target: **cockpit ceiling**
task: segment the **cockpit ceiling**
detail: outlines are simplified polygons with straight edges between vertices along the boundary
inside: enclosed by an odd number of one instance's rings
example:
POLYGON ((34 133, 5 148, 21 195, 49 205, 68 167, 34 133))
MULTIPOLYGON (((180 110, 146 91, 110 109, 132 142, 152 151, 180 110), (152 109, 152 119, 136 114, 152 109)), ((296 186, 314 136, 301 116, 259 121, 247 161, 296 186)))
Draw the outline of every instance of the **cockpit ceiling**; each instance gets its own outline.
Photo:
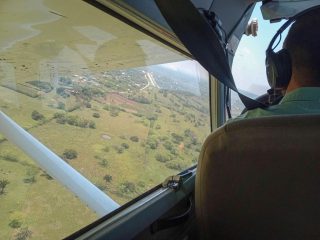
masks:
POLYGON ((301 1, 293 0, 279 0, 277 1, 270 1, 262 5, 261 9, 264 19, 269 20, 274 20, 284 18, 288 18, 295 15, 300 12, 306 9, 320 4, 320 0, 299 0, 301 1))
MULTIPOLYGON (((257 2, 261 2, 261 0, 191 0, 198 9, 211 10, 216 13, 216 14, 221 21, 224 31, 228 34, 238 26, 243 29, 247 26, 244 23, 248 18, 252 11, 249 11, 244 15, 249 6, 257 2), (243 19, 243 23, 238 22, 243 19)), ((173 32, 172 31, 164 19, 156 5, 155 0, 138 0, 140 1, 132 0, 94 0, 108 6, 113 5, 119 6, 132 14, 151 22, 155 23, 161 26, 169 32, 173 32)), ((319 4, 320 0, 266 0, 261 8, 263 16, 266 20, 276 20, 282 18, 287 18, 305 9, 319 4)), ((240 28, 238 32, 243 32, 240 28)))

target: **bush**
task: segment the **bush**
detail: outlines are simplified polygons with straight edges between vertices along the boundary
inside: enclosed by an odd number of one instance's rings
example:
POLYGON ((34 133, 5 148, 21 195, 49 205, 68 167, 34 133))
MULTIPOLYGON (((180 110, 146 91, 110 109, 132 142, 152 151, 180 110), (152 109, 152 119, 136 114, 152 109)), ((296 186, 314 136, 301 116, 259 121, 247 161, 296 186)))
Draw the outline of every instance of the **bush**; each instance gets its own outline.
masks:
POLYGON ((76 151, 72 149, 67 149, 63 152, 63 156, 65 159, 69 159, 69 160, 77 158, 78 154, 77 151, 76 151))
POLYGON ((147 98, 143 96, 139 95, 140 96, 129 96, 128 98, 131 100, 135 101, 139 103, 146 104, 151 104, 151 101, 147 98))
POLYGON ((109 164, 107 160, 104 158, 100 159, 100 162, 99 163, 102 167, 107 168, 109 164))
POLYGON ((138 142, 139 140, 140 139, 136 136, 132 136, 131 135, 130 140, 134 142, 138 142))
POLYGON ((56 120, 56 123, 61 124, 65 124, 67 120, 66 119, 65 117, 61 118, 57 118, 56 120))
POLYGON ((88 128, 95 129, 96 127, 96 125, 94 121, 90 121, 88 126, 90 127, 88 128))
POLYGON ((171 135, 173 139, 173 142, 177 144, 183 141, 183 137, 175 133, 172 133, 171 135))
POLYGON ((146 186, 144 182, 140 181, 137 183, 138 187, 145 188, 146 186))
POLYGON ((178 155, 178 153, 176 149, 172 148, 170 151, 170 153, 176 156, 178 155))
POLYGON ((59 84, 62 85, 66 85, 68 86, 72 85, 72 80, 68 77, 60 77, 58 81, 59 84))
POLYGON ((95 113, 94 112, 92 116, 96 118, 100 118, 100 114, 96 112, 95 113))
POLYGON ((90 102, 85 102, 85 107, 89 108, 93 107, 92 106, 90 102))
POLYGON ((53 117, 57 119, 58 118, 65 118, 65 114, 63 113, 58 112, 54 113, 54 116, 53 117))
POLYGON ((44 116, 38 112, 39 111, 34 110, 31 115, 32 119, 36 121, 44 120, 44 116))
POLYGON ((117 153, 121 154, 121 152, 122 154, 124 150, 121 146, 120 148, 117 148, 117 153))
POLYGON ((57 108, 63 110, 65 109, 65 104, 62 102, 58 102, 58 104, 57 108))
POLYGON ((79 119, 77 122, 76 126, 83 128, 85 128, 90 125, 89 121, 85 119, 79 119))
POLYGON ((146 143, 151 149, 156 149, 158 145, 158 143, 156 139, 150 138, 149 138, 146 143))
POLYGON ((156 121, 158 119, 158 115, 151 115, 153 116, 148 116, 147 119, 151 121, 156 121))
POLYGON ((1 156, 4 160, 12 162, 18 162, 19 161, 17 157, 13 155, 8 154, 4 154, 6 155, 1 156))
POLYGON ((171 151, 173 148, 173 144, 169 141, 165 141, 163 144, 164 147, 169 151, 171 151))
POLYGON ((108 174, 107 174, 102 178, 108 183, 110 183, 112 180, 112 176, 108 174))
POLYGON ((122 143, 121 145, 124 149, 128 149, 129 147, 130 146, 126 143, 122 143))
POLYGON ((40 175, 46 178, 48 180, 53 180, 53 179, 47 172, 43 171, 44 172, 40 175))
POLYGON ((22 224, 19 220, 15 219, 13 219, 8 225, 12 228, 20 228, 22 224))
POLYGON ((155 157, 157 161, 162 162, 166 162, 170 160, 167 156, 163 156, 162 154, 157 154, 155 157))
POLYGON ((170 169, 182 171, 180 170, 183 170, 183 168, 180 163, 178 163, 168 162, 167 164, 166 162, 166 167, 170 169))
POLYGON ((29 239, 32 235, 32 231, 30 230, 26 227, 27 228, 24 228, 20 229, 20 230, 15 236, 15 240, 25 240, 29 239))
POLYGON ((67 116, 67 119, 66 120, 69 125, 76 126, 78 125, 78 117, 76 116, 67 116))
POLYGON ((121 184, 120 185, 120 191, 125 194, 127 194, 134 193, 136 190, 135 184, 131 182, 127 181, 121 184))
POLYGON ((119 116, 119 112, 114 110, 111 110, 110 112, 110 116, 115 117, 119 116))
POLYGON ((196 157, 195 156, 192 160, 193 163, 197 163, 198 162, 198 158, 196 157))
POLYGON ((4 190, 9 183, 9 181, 5 179, 1 179, 3 180, 0 180, 0 195, 4 194, 4 190))
POLYGON ((65 91, 67 89, 63 87, 60 87, 56 89, 56 93, 61 96, 61 97, 66 98, 70 97, 70 94, 65 91))
POLYGON ((25 182, 23 183, 28 183, 32 184, 36 182, 36 176, 38 172, 38 169, 34 168, 30 168, 27 170, 26 177, 23 181, 25 182))

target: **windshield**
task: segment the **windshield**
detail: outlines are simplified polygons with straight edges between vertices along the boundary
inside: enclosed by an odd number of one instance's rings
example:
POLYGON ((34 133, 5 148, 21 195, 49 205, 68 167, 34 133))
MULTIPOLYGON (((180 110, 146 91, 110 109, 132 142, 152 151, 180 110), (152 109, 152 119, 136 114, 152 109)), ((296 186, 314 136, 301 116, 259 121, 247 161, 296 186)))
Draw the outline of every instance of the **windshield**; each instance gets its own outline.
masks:
MULTIPOLYGON (((243 35, 235 55, 232 67, 232 71, 237 88, 243 94, 252 98, 256 98, 266 93, 270 87, 267 80, 265 65, 265 52, 272 38, 285 21, 271 23, 268 21, 263 19, 260 8, 262 3, 258 3, 255 7, 249 22, 257 18, 259 26, 257 37, 243 35)), ((231 104, 232 108, 232 115, 236 116, 240 114, 244 107, 237 94, 232 91, 232 100, 231 104)), ((287 35, 288 29, 283 32, 281 40, 275 50, 276 52, 282 48, 283 41, 287 35)))

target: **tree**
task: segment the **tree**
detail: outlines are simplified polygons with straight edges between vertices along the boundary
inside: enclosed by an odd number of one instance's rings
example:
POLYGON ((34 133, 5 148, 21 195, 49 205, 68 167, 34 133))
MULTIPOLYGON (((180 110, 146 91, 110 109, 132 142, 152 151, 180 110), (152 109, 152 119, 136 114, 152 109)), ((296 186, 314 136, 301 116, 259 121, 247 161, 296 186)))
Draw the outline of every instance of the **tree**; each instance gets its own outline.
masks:
POLYGON ((13 219, 8 225, 12 228, 20 228, 22 224, 19 220, 15 219, 13 219))
POLYGON ((126 181, 120 185, 120 191, 123 193, 127 194, 134 193, 136 190, 135 184, 131 182, 127 181, 126 181))
POLYGON ((157 153, 155 157, 157 161, 162 162, 166 162, 170 160, 168 157, 158 153, 158 155, 157 153))
POLYGON ((146 144, 152 149, 156 149, 158 145, 158 141, 157 140, 153 138, 150 138, 148 139, 146 144))
POLYGON ((173 137, 173 142, 177 144, 178 144, 183 141, 183 137, 175 133, 171 133, 172 139, 173 137))
POLYGON ((130 140, 134 142, 138 142, 139 140, 140 139, 136 136, 132 136, 131 135, 130 140))
POLYGON ((67 159, 73 159, 77 158, 78 153, 76 153, 78 152, 72 149, 66 149, 63 153, 63 157, 67 159))
POLYGON ((108 174, 107 174, 102 178, 108 183, 110 183, 112 180, 112 176, 108 174))
POLYGON ((89 125, 89 128, 95 129, 96 127, 96 125, 94 121, 90 121, 88 127, 89 125))
POLYGON ((99 163, 102 167, 107 168, 109 163, 108 162, 105 158, 104 159, 103 157, 99 163))
POLYGON ((169 141, 165 141, 163 144, 164 147, 169 151, 171 151, 173 148, 173 144, 169 141))
POLYGON ((61 102, 58 102, 58 104, 57 108, 63 110, 65 109, 65 103, 61 102))
POLYGON ((36 176, 38 172, 38 170, 34 168, 30 168, 29 170, 28 168, 26 175, 27 175, 25 179, 24 180, 25 183, 29 183, 31 184, 36 182, 36 176))
POLYGON ((85 128, 88 126, 89 122, 88 120, 84 119, 79 119, 77 125, 78 127, 85 128))
POLYGON ((15 236, 15 240, 25 240, 29 239, 32 235, 32 231, 27 228, 29 227, 24 228, 20 229, 20 230, 15 236))
POLYGON ((117 153, 121 154, 122 152, 123 154, 124 148, 122 147, 118 147, 117 149, 117 153))
POLYGON ((0 180, 0 195, 4 194, 4 190, 9 183, 9 181, 5 179, 1 179, 3 180, 0 180))
POLYGON ((34 110, 31 115, 32 119, 36 121, 43 120, 44 118, 44 116, 38 112, 39 111, 34 110))
POLYGON ((126 143, 122 143, 121 146, 126 149, 130 148, 128 147, 130 146, 126 143))
POLYGON ((100 114, 96 112, 95 113, 94 112, 92 116, 96 118, 100 118, 100 114))

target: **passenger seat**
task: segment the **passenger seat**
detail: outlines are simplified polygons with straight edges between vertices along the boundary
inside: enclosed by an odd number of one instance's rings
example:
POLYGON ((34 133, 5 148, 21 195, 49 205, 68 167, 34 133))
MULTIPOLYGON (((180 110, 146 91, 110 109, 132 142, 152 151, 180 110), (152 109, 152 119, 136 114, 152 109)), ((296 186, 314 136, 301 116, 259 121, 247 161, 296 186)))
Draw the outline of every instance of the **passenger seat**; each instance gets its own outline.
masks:
POLYGON ((278 116, 239 120, 225 125, 210 135, 205 142, 201 152, 197 171, 195 192, 197 221, 201 239, 256 240, 273 239, 320 239, 320 115, 278 116))

